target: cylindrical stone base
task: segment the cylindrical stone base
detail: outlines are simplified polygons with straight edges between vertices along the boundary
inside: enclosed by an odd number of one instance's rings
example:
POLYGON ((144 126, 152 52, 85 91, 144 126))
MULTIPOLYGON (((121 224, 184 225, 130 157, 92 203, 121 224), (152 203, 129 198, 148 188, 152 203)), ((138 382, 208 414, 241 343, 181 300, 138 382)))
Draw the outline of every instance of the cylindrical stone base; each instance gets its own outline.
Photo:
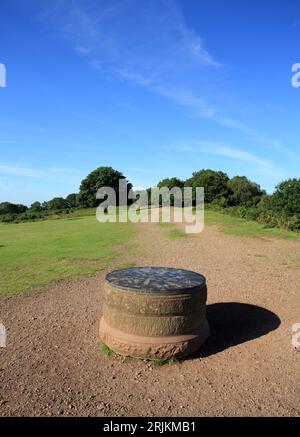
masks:
POLYGON ((201 345, 205 342, 209 335, 209 328, 206 318, 201 326, 193 333, 187 335, 167 336, 156 337, 140 336, 124 333, 125 332, 113 328, 108 325, 102 317, 100 324, 100 338, 109 348, 123 356, 129 356, 138 358, 157 359, 182 358, 194 352, 199 349, 201 345))
POLYGON ((194 352, 202 345, 209 335, 209 328, 206 319, 206 309, 207 289, 205 277, 197 273, 181 269, 157 267, 140 267, 136 268, 118 270, 108 274, 103 288, 104 296, 103 314, 100 326, 100 337, 113 351, 126 356, 153 359, 168 359, 172 357, 183 357, 194 352))

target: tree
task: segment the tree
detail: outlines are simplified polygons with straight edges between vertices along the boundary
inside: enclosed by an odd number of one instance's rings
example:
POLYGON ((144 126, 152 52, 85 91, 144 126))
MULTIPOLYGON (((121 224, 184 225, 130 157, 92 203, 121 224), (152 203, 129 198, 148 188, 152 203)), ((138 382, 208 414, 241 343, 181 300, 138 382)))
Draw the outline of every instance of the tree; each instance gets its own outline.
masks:
POLYGON ((13 204, 9 202, 3 202, 1 203, 0 204, 0 215, 9 214, 20 214, 26 211, 28 208, 27 206, 20 204, 13 204))
POLYGON ((41 211, 43 208, 40 202, 38 201, 34 202, 32 205, 31 203, 30 209, 33 211, 41 211))
POLYGON ((277 185, 276 189, 270 199, 271 208, 275 211, 281 212, 286 214, 290 216, 295 215, 300 215, 300 179, 293 178, 284 181, 277 185))
POLYGON ((222 204, 227 203, 228 193, 228 183, 229 179, 226 173, 220 171, 216 171, 208 169, 206 171, 205 169, 193 173, 192 177, 185 182, 185 186, 193 187, 193 201, 195 198, 195 191, 196 187, 203 187, 204 189, 205 203, 220 203, 222 204))
POLYGON ((230 191, 229 197, 229 201, 230 205, 235 206, 244 206, 249 207, 256 206, 261 200, 264 195, 266 195, 265 191, 261 189, 259 185, 251 181, 244 176, 236 176, 228 181, 228 187, 230 191))
MULTIPOLYGON (((165 187, 171 190, 174 188, 179 188, 178 193, 178 195, 176 191, 176 202, 173 194, 170 195, 170 205, 174 207, 174 202, 176 206, 182 205, 182 189, 185 183, 176 177, 171 177, 173 178, 166 178, 162 180, 157 184, 158 188, 163 188, 165 187)), ((161 199, 159 199, 160 206, 162 204, 161 199)))
POLYGON ((51 200, 47 202, 47 210, 61 210, 67 208, 67 202, 64 198, 60 197, 56 197, 51 200))
POLYGON ((78 205, 78 194, 74 193, 73 193, 71 194, 70 194, 66 197, 67 207, 70 208, 76 208, 78 205))
POLYGON ((165 187, 169 188, 170 190, 175 187, 183 188, 184 184, 185 183, 176 177, 171 177, 173 178, 166 178, 160 181, 157 186, 160 188, 165 187))
MULTIPOLYGON (((109 187, 114 189, 116 194, 116 198, 117 206, 119 203, 119 179, 126 179, 122 173, 110 167, 99 167, 88 175, 81 183, 79 195, 78 200, 80 206, 84 208, 91 207, 95 207, 99 205, 103 200, 96 199, 96 194, 99 189, 103 187, 109 187)), ((127 192, 132 188, 131 184, 127 182, 127 192)))

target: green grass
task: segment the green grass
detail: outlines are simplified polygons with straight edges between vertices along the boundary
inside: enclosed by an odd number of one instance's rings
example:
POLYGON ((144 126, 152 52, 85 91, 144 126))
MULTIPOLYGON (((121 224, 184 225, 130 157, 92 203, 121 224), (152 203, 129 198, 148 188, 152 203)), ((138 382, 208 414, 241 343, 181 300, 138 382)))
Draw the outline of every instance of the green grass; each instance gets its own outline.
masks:
POLYGON ((168 236, 171 238, 182 238, 190 236, 190 234, 187 234, 185 231, 181 229, 176 228, 174 229, 173 229, 168 232, 168 236))
MULTIPOLYGON (((100 344, 100 350, 106 355, 111 358, 114 358, 121 357, 123 363, 134 361, 134 360, 145 361, 145 360, 144 358, 140 358, 129 356, 122 356, 113 351, 105 342, 101 341, 100 344)), ((154 365, 158 367, 163 366, 167 364, 172 365, 176 364, 180 362, 181 361, 173 357, 172 357, 168 359, 162 359, 146 360, 154 365)))
POLYGON ((268 228, 254 221, 248 221, 242 218, 237 217, 217 211, 211 210, 205 210, 205 224, 221 224, 222 226, 221 230, 225 233, 230 235, 234 235, 242 237, 248 237, 261 238, 272 237, 289 239, 296 240, 300 240, 300 235, 297 233, 277 228, 268 228))
POLYGON ((153 365, 156 366, 160 367, 161 366, 165 365, 167 362, 167 360, 163 359, 154 359, 156 360, 152 360, 153 365))
POLYGON ((36 222, 13 224, 0 224, 0 296, 23 292, 33 287, 50 283, 57 280, 69 278, 81 275, 90 275, 108 266, 111 261, 118 256, 119 245, 127 243, 134 232, 134 226, 129 223, 99 223, 94 216, 95 210, 88 211, 88 216, 83 215, 85 211, 77 211, 75 216, 57 220, 47 220, 36 222))
POLYGON ((189 236, 190 234, 185 233, 185 231, 176 227, 176 223, 170 222, 161 222, 157 223, 158 226, 168 230, 167 235, 168 237, 173 238, 180 238, 189 236))
POLYGON ((129 356, 122 356, 113 351, 105 342, 101 341, 100 344, 100 350, 106 355, 111 358, 123 357, 122 358, 122 362, 124 363, 137 359, 137 358, 129 356))
POLYGON ((132 262, 126 262, 121 264, 117 267, 120 269, 127 269, 132 268, 136 266, 136 263, 132 262))
POLYGON ((160 222, 156 224, 159 225, 157 226, 164 228, 171 228, 175 226, 175 224, 173 223, 164 222, 160 222))
POLYGON ((177 364, 181 361, 173 357, 172 357, 168 359, 157 359, 150 361, 152 362, 154 366, 158 366, 158 367, 166 365, 166 364, 171 365, 177 364))
POLYGON ((100 350, 109 357, 113 358, 117 356, 117 354, 109 348, 106 344, 107 343, 101 342, 100 345, 100 350))
POLYGON ((139 359, 131 356, 124 356, 122 359, 122 363, 126 363, 136 360, 137 360, 139 359))

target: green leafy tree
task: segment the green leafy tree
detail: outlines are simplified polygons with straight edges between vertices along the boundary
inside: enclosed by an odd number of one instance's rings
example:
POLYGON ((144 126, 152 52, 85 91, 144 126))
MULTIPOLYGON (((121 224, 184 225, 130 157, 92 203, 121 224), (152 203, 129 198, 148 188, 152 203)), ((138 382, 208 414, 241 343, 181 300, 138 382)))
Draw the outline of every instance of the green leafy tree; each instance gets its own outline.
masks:
POLYGON ((37 211, 42 211, 43 209, 43 208, 40 202, 38 201, 34 202, 32 205, 31 203, 30 210, 32 211, 39 212, 37 211))
POLYGON ((69 208, 76 208, 78 205, 78 194, 74 193, 70 193, 66 198, 67 206, 69 208))
MULTIPOLYGON (((171 177, 173 178, 166 178, 162 180, 157 184, 158 188, 162 188, 165 187, 171 190, 176 187, 180 188, 181 191, 184 185, 184 182, 176 177, 171 177)), ((170 205, 174 207, 174 194, 170 194, 170 205)), ((175 203, 177 207, 179 203, 182 203, 182 196, 177 196, 177 199, 175 203)), ((160 200, 160 205, 161 203, 161 198, 160 200)))
POLYGON ((183 188, 184 184, 185 183, 176 177, 171 177, 173 178, 166 178, 160 181, 157 186, 160 188, 165 187, 171 189, 175 187, 183 188))
POLYGON ((28 208, 27 206, 20 204, 15 204, 8 202, 3 202, 1 203, 0 204, 0 215, 9 214, 20 214, 26 211, 28 208))
POLYGON ((231 206, 244 206, 249 207, 256 206, 260 202, 262 198, 266 193, 259 185, 251 181, 244 176, 236 176, 228 181, 229 195, 229 202, 231 206))
MULTIPOLYGON (((119 179, 126 179, 124 175, 120 172, 110 167, 100 167, 90 173, 81 183, 79 195, 78 200, 80 206, 84 208, 91 207, 95 207, 99 205, 103 200, 96 199, 96 194, 99 189, 103 187, 109 187, 114 189, 116 193, 116 197, 117 205, 119 204, 119 179)), ((131 184, 127 182, 127 192, 132 188, 131 184)))
POLYGON ((228 197, 228 183, 229 179, 226 173, 220 171, 216 171, 208 169, 204 169, 193 173, 192 177, 185 182, 185 186, 193 187, 193 200, 195 200, 195 187, 204 187, 205 202, 208 203, 213 203, 211 202, 222 204, 222 206, 226 206, 227 201, 228 197))
POLYGON ((284 213, 290 216, 295 215, 300 215, 300 179, 294 178, 283 181, 277 185, 276 189, 272 196, 271 195, 270 204, 272 209, 279 212, 284 213))
POLYGON ((47 202, 47 210, 61 210, 67 208, 67 202, 64 198, 60 197, 56 197, 51 200, 47 202))

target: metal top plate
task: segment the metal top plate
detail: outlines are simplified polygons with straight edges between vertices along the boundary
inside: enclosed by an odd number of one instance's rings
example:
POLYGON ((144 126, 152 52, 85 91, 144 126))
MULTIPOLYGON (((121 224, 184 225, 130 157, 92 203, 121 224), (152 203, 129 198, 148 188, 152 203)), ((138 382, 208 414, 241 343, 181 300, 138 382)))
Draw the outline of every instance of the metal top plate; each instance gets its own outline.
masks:
POLYGON ((194 289, 200 288, 204 285, 206 281, 204 276, 194 272, 182 269, 158 267, 138 267, 126 269, 116 270, 106 275, 106 279, 110 285, 120 288, 148 293, 172 293, 174 294, 186 291, 186 292, 190 292, 194 289))

